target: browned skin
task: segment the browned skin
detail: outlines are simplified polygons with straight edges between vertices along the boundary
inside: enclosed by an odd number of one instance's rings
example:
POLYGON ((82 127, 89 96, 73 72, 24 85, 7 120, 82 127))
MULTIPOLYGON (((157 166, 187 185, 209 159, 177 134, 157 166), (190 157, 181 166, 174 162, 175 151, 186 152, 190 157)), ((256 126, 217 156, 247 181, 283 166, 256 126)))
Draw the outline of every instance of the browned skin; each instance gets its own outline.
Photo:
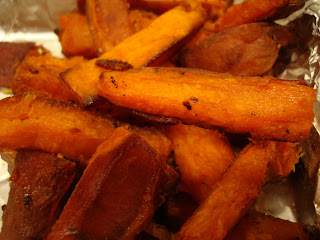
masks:
POLYGON ((80 161, 85 164, 95 151, 97 146, 112 135, 114 128, 110 121, 99 117, 70 104, 53 100, 44 99, 34 95, 18 96, 20 95, 0 100, 0 149, 30 148, 34 148, 53 153, 61 153, 65 156, 71 159, 80 161))
MULTIPOLYGON (((101 59, 116 59, 130 64, 135 68, 139 68, 147 65, 178 42, 182 40, 201 25, 205 21, 206 15, 205 11, 200 7, 191 8, 177 7, 160 16, 147 27, 133 35, 127 38, 110 51, 105 53, 98 58, 101 59)), ((85 105, 88 105, 97 99, 97 85, 101 74, 105 68, 99 67, 95 64, 98 59, 93 59, 86 63, 75 66, 64 74, 63 79, 79 97, 79 102, 85 105)))
POLYGON ((235 157, 227 138, 216 130, 205 129, 190 125, 179 124, 169 128, 169 137, 172 139, 175 158, 175 161, 181 175, 181 186, 183 190, 189 192, 193 197, 195 199, 200 202, 206 198, 213 188, 215 184, 222 176, 229 166, 234 161, 235 157))
POLYGON ((97 51, 98 55, 106 52, 112 49, 116 45, 129 36, 132 35, 133 31, 129 21, 129 12, 128 14, 129 5, 126 0, 110 0, 106 1, 102 0, 86 0, 86 12, 91 32, 97 51))
POLYGON ((291 3, 298 2, 297 0, 248 0, 239 4, 233 5, 227 9, 223 16, 214 22, 206 22, 205 28, 211 31, 218 32, 225 29, 241 25, 246 23, 253 22, 268 18, 281 8, 291 3))
POLYGON ((11 82, 17 68, 28 50, 35 47, 33 43, 18 43, 0 42, 0 87, 6 87, 11 88, 11 82))
POLYGON ((16 240, 45 239, 46 235, 50 232, 52 226, 58 218, 58 214, 62 210, 61 200, 69 188, 75 176, 75 164, 65 159, 57 157, 53 154, 34 151, 29 151, 23 150, 18 153, 15 162, 15 167, 10 179, 11 184, 8 202, 5 208, 3 218, 3 225, 0 237, 1 240, 16 240))
POLYGON ((23 61, 19 66, 13 78, 12 83, 12 90, 14 94, 22 94, 31 93, 62 101, 76 101, 74 94, 61 80, 59 73, 71 67, 84 61, 83 57, 78 57, 62 59, 52 57, 50 54, 47 54, 43 56, 34 56, 26 57, 23 61))
POLYGON ((49 236, 47 240, 76 239, 132 239, 142 230, 143 226, 153 215, 158 203, 159 186, 161 175, 161 162, 155 153, 142 138, 123 129, 119 128, 110 139, 100 145, 67 203, 61 215, 49 236))
POLYGON ((242 150, 232 166, 228 170, 217 184, 210 194, 200 205, 193 215, 182 227, 177 238, 179 240, 194 240, 198 239, 205 240, 222 240, 227 234, 237 223, 250 207, 253 202, 256 198, 262 186, 265 182, 268 169, 268 164, 275 159, 298 158, 299 151, 288 152, 284 150, 284 146, 289 146, 296 150, 296 143, 281 142, 268 141, 264 142, 259 142, 250 144, 242 150))
POLYGON ((290 34, 285 27, 284 27, 261 22, 259 23, 252 23, 246 24, 219 32, 220 33, 209 32, 202 39, 191 44, 180 54, 179 61, 182 67, 205 69, 215 72, 230 73, 234 75, 251 76, 259 76, 271 69, 275 61, 277 60, 280 47, 287 45, 288 40, 284 38, 290 38, 290 34))
POLYGON ((265 215, 254 210, 250 210, 241 220, 237 226, 224 240, 248 240, 246 239, 255 240, 268 240, 272 239, 291 240, 307 240, 311 238, 307 233, 306 229, 306 225, 300 223, 296 223, 265 215))
POLYGON ((248 77, 233 77, 229 75, 209 72, 203 70, 176 68, 146 68, 130 70, 123 72, 104 72, 100 80, 99 91, 100 95, 116 105, 152 114, 179 118, 185 122, 201 123, 222 128, 226 131, 240 133, 250 133, 254 139, 276 139, 290 141, 299 141, 307 137, 311 128, 314 116, 313 105, 315 98, 315 90, 297 81, 289 81, 270 78, 248 77))
POLYGON ((69 56, 75 56, 79 55, 87 57, 92 58, 97 56, 96 50, 90 31, 88 23, 86 16, 78 13, 69 13, 67 14, 63 14, 59 16, 59 22, 61 27, 61 31, 59 32, 59 36, 60 42, 62 46, 62 51, 64 55, 69 56))

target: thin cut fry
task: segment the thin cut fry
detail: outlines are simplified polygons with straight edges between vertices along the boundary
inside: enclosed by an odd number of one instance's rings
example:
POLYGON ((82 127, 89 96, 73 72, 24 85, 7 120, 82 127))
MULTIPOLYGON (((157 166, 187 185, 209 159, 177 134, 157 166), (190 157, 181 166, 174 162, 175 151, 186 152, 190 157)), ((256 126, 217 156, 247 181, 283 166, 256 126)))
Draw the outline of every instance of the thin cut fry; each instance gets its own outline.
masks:
MULTIPOLYGON (((100 59, 115 59, 127 62, 136 68, 142 67, 155 60, 157 57, 187 36, 194 30, 200 26, 205 20, 206 14, 202 8, 197 8, 190 10, 188 10, 182 7, 177 7, 160 16, 146 28, 124 40, 110 51, 100 56, 100 59)), ((68 85, 78 94, 80 102, 84 103, 86 105, 94 101, 97 96, 97 86, 100 74, 105 70, 101 67, 99 67, 95 64, 98 59, 93 59, 86 63, 76 66, 63 74, 63 78, 68 85)))
POLYGON ((177 68, 146 68, 129 70, 125 72, 104 72, 101 76, 99 88, 100 94, 116 105, 156 115, 180 118, 183 122, 221 127, 228 132, 245 133, 250 133, 254 139, 275 139, 291 141, 298 141, 307 137, 311 128, 314 116, 313 105, 315 98, 315 91, 307 86, 296 81, 288 81, 269 78, 249 77, 243 78, 209 72, 201 70, 177 68))
POLYGON ((259 191, 266 180, 266 176, 269 162, 275 159, 298 158, 299 153, 295 143, 267 141, 265 142, 259 142, 255 144, 251 143, 241 151, 234 163, 218 183, 210 194, 200 205, 200 206, 193 215, 182 227, 178 235, 178 240, 195 240, 199 239, 204 240, 222 240, 227 234, 236 224, 249 208, 258 195, 259 191), (284 146, 297 150, 289 153, 283 149, 284 146))
POLYGON ((24 148, 39 149, 47 152, 60 153, 71 159, 79 161, 85 165, 95 151, 97 146, 112 135, 115 128, 109 121, 89 113, 73 105, 49 99, 45 99, 32 95, 21 96, 17 95, 12 97, 4 99, 0 101, 0 149, 7 149, 24 148))
POLYGON ((175 161, 181 175, 181 185, 183 190, 188 192, 199 202, 206 198, 213 188, 215 184, 222 176, 229 166, 233 161, 235 157, 227 138, 216 130, 205 129, 190 125, 179 124, 169 128, 169 136, 173 142, 174 148, 175 161))

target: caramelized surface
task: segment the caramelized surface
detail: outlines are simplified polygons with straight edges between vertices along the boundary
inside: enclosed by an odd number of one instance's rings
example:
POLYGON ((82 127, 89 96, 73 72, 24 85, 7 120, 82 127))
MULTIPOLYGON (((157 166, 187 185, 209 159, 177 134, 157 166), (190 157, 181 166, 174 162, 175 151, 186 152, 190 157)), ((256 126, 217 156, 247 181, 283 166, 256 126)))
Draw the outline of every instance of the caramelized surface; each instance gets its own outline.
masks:
POLYGON ((213 190, 205 200, 200 205, 191 218, 182 226, 177 239, 182 240, 192 239, 193 240, 199 239, 204 240, 222 240, 227 234, 237 223, 250 207, 257 196, 262 186, 265 182, 268 169, 268 164, 275 159, 295 158, 299 152, 288 152, 283 149, 283 144, 288 145, 289 148, 297 149, 295 143, 286 143, 270 141, 265 142, 259 142, 255 144, 250 144, 242 150, 233 164, 216 185, 213 190))
POLYGON ((46 99, 32 95, 21 96, 17 95, 0 101, 0 149, 30 148, 55 153, 61 153, 65 156, 71 159, 80 161, 85 164, 95 151, 97 146, 112 135, 114 128, 112 124, 107 120, 94 115, 70 104, 46 99))
POLYGON ((34 151, 20 151, 15 160, 15 167, 10 179, 11 184, 8 202, 3 215, 3 226, 0 235, 0 239, 5 240, 18 240, 41 239, 45 239, 45 237, 50 231, 57 218, 63 206, 61 200, 69 188, 75 176, 75 164, 65 159, 57 157, 53 154, 34 151))
MULTIPOLYGON (((115 59, 127 62, 136 68, 142 67, 155 60, 157 57, 187 36, 204 22, 206 15, 203 9, 199 8, 188 10, 182 7, 177 7, 165 13, 159 17, 146 28, 127 38, 110 51, 103 54, 98 59, 115 59), (166 28, 162 28, 165 24, 166 28)), ((93 59, 86 63, 76 66, 65 73, 63 77, 64 81, 79 95, 79 101, 86 105, 94 101, 97 97, 97 86, 100 75, 105 69, 96 65, 97 59, 93 59)))
POLYGON ((315 91, 307 86, 296 81, 289 81, 270 78, 248 77, 235 77, 195 69, 171 68, 145 68, 130 70, 123 72, 104 72, 100 80, 99 93, 116 105, 156 115, 179 118, 185 122, 215 126, 222 128, 226 131, 240 133, 250 133, 253 138, 260 139, 277 139, 291 141, 298 141, 307 137, 311 128, 314 116, 313 105, 315 98, 315 91))
POLYGON ((99 146, 98 150, 94 155, 62 213, 60 217, 49 236, 47 240, 72 239, 132 239, 141 231, 143 226, 152 216, 158 203, 157 200, 161 174, 161 162, 157 156, 142 138, 119 127, 115 132, 111 138, 99 146))

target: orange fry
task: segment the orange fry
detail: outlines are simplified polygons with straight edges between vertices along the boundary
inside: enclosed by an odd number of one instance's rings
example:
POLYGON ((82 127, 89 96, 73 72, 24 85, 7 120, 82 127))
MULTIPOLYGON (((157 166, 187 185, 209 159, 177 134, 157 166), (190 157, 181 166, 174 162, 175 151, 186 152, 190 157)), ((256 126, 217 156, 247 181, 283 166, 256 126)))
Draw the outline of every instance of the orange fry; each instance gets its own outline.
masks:
POLYGON ((275 159, 298 158, 299 153, 295 143, 267 141, 265 142, 251 143, 241 151, 234 163, 216 185, 212 192, 200 205, 193 215, 182 227, 177 238, 179 240, 195 240, 199 239, 204 240, 222 240, 227 234, 236 224, 246 212, 256 198, 262 186, 266 180, 266 176, 269 162, 275 159), (295 151, 289 152, 283 150, 286 145, 289 148, 295 149, 295 151))
POLYGON ((59 153, 71 159, 80 161, 85 165, 95 151, 97 146, 110 136, 114 131, 114 127, 111 122, 89 113, 73 105, 53 100, 45 99, 32 95, 21 96, 17 95, 0 101, 0 149, 7 149, 24 148, 39 149, 48 152, 59 153))
POLYGON ((179 118, 185 122, 220 127, 229 132, 244 133, 250 133, 254 139, 275 139, 291 141, 298 141, 307 137, 311 128, 314 116, 313 105, 315 98, 315 90, 297 81, 288 81, 270 78, 248 77, 234 77, 227 75, 214 73, 201 70, 177 68, 146 68, 130 70, 125 72, 104 72, 100 78, 99 93, 115 105, 121 106, 156 115, 179 118))
POLYGON ((181 175, 181 184, 183 189, 191 194, 199 203, 208 195, 214 186, 214 185, 222 176, 229 166, 234 161, 235 156, 226 137, 216 130, 205 129, 190 125, 179 124, 169 128, 169 136, 173 142, 174 147, 175 161, 181 175))
POLYGON ((199 7, 188 11, 185 7, 177 7, 165 13, 159 17, 146 28, 127 38, 110 51, 103 54, 97 59, 93 59, 86 63, 78 65, 63 74, 63 78, 68 85, 78 94, 80 102, 86 105, 94 101, 97 96, 97 86, 100 75, 105 69, 96 65, 96 60, 109 60, 116 59, 129 64, 136 68, 142 67, 155 60, 157 57, 187 36, 194 30, 200 26, 205 20, 206 15, 203 9, 199 7))

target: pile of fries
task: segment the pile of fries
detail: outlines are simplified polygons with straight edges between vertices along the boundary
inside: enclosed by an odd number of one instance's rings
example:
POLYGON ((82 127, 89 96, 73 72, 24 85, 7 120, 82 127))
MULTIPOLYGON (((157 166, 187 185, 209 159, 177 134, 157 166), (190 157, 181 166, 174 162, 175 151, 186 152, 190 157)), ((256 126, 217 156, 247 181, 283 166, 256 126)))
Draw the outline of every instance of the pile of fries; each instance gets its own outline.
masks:
POLYGON ((282 0, 251 0, 235 5, 223 0, 78 0, 77 12, 61 15, 59 37, 65 58, 55 58, 44 48, 30 44, 26 53, 18 65, 10 82, 14 95, 0 101, 0 151, 14 158, 9 199, 4 211, 0 240, 27 239, 59 240, 66 239, 158 239, 162 240, 213 239, 311 239, 304 224, 290 222, 262 214, 250 209, 265 182, 281 180, 291 174, 303 153, 299 143, 308 137, 314 117, 313 106, 316 97, 315 90, 298 81, 281 80, 274 77, 274 68, 280 52, 295 45, 294 33, 289 29, 269 22, 281 11, 289 11, 292 5, 297 6, 304 1, 282 0))

